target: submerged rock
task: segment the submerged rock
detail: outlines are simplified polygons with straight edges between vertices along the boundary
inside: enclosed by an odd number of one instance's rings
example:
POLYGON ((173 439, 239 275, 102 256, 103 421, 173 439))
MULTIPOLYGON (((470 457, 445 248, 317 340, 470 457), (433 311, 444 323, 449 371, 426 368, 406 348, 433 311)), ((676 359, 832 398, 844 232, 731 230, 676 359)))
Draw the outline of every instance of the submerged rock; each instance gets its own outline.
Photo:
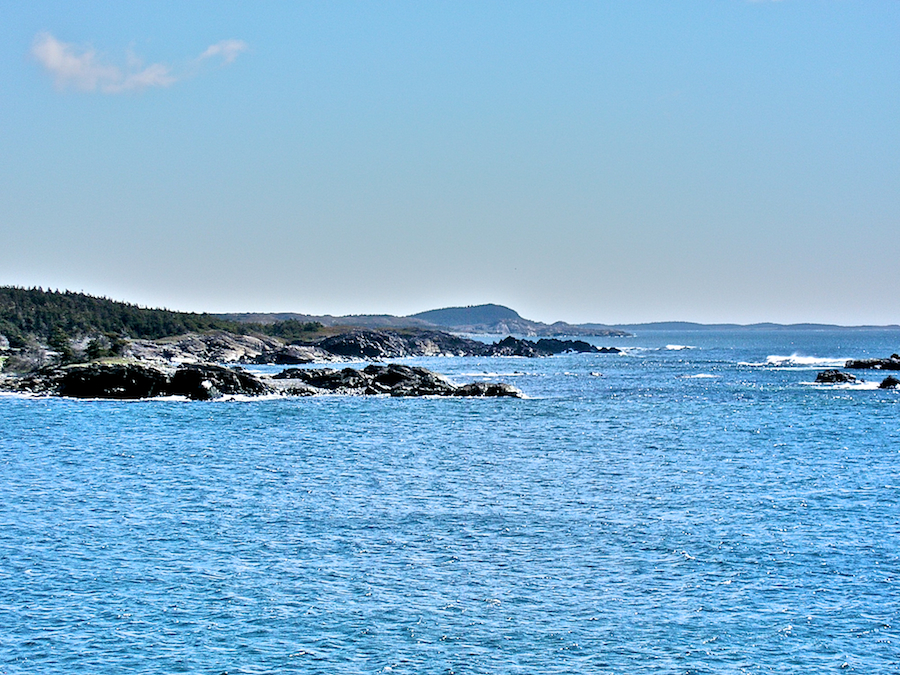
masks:
POLYGON ((839 383, 855 382, 858 380, 854 375, 833 369, 824 371, 818 373, 815 380, 816 383, 826 383, 830 384, 839 383))

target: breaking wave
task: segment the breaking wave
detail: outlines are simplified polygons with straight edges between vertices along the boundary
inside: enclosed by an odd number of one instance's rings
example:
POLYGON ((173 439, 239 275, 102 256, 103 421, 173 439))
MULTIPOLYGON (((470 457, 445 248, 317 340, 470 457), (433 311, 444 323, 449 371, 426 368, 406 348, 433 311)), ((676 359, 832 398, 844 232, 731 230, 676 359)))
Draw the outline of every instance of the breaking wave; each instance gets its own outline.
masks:
POLYGON ((805 356, 795 353, 789 356, 781 355, 768 355, 765 362, 740 362, 738 365, 760 367, 797 368, 807 368, 830 367, 841 368, 846 364, 847 358, 805 356))

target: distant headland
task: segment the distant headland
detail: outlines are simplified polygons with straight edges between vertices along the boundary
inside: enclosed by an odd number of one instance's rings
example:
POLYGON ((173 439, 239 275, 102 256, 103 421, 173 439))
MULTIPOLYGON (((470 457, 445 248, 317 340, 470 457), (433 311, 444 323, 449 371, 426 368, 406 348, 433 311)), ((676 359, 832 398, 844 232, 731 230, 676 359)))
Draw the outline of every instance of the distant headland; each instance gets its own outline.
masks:
POLYGON ((340 316, 287 313, 236 313, 215 315, 222 319, 240 323, 270 324, 285 321, 316 322, 326 326, 348 326, 381 329, 395 329, 399 328, 443 330, 459 334, 492 335, 517 335, 531 337, 591 336, 596 337, 629 337, 630 333, 619 328, 597 324, 571 324, 560 321, 551 324, 525 319, 514 310, 498 304, 484 304, 480 305, 436 309, 405 316, 381 315, 354 315, 340 316))

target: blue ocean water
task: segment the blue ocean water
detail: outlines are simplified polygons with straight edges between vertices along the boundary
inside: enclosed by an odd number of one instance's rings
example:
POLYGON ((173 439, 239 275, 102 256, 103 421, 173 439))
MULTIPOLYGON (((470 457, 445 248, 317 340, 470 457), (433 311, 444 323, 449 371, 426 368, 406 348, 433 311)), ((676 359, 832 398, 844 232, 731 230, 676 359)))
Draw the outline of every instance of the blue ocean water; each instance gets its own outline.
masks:
POLYGON ((875 389, 883 374, 859 372, 869 383, 847 386, 811 385, 817 371, 850 357, 885 356, 900 349, 900 331, 751 331, 644 332, 635 338, 596 341, 626 347, 626 355, 568 355, 549 358, 413 359, 456 380, 500 379, 520 386, 528 400, 414 399, 332 397, 247 401, 85 401, 7 396, 0 398, 0 673, 887 673, 900 671, 900 392, 875 389))

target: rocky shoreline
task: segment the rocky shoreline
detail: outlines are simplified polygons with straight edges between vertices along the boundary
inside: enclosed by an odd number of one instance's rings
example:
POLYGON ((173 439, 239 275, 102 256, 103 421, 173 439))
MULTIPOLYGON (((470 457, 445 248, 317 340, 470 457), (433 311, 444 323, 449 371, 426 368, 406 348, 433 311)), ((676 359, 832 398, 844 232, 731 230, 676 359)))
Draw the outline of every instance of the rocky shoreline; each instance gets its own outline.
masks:
POLYGON ((20 377, 8 377, 0 382, 0 389, 10 392, 78 398, 134 400, 173 396, 202 401, 231 396, 257 397, 266 395, 305 396, 328 394, 351 395, 387 395, 397 397, 441 396, 464 397, 523 397, 522 392, 509 384, 480 382, 458 385, 427 369, 399 364, 370 365, 362 369, 345 368, 287 369, 273 376, 251 373, 239 367, 229 367, 213 364, 185 364, 167 367, 133 361, 118 362, 99 362, 45 368, 20 377))
POLYGON ((382 362, 392 358, 427 356, 508 356, 534 358, 564 353, 621 353, 616 347, 597 347, 581 340, 541 339, 534 341, 509 337, 490 344, 440 331, 357 330, 324 337, 314 342, 289 344, 273 336, 236 334, 225 331, 212 331, 156 340, 125 340, 116 356, 65 364, 52 350, 33 354, 11 353, 0 383, 0 390, 43 395, 88 398, 140 399, 164 396, 181 396, 193 400, 205 400, 227 396, 255 396, 272 395, 301 396, 323 394, 412 396, 459 396, 522 397, 522 392, 508 384, 476 382, 459 386, 424 368, 393 364, 373 364, 361 369, 348 368, 288 369, 274 376, 246 372, 241 365, 275 364, 289 366, 364 361, 382 362))
MULTIPOLYGON (((158 365, 218 363, 242 365, 259 364, 291 365, 310 364, 328 364, 352 361, 384 361, 389 359, 425 356, 498 356, 545 357, 567 352, 616 354, 622 351, 615 347, 597 347, 581 340, 567 340, 543 338, 536 341, 508 337, 491 344, 439 331, 422 331, 404 332, 385 330, 354 330, 307 342, 288 343, 276 337, 261 335, 237 334, 224 331, 212 331, 156 340, 135 339, 123 341, 114 355, 123 359, 158 365)), ((46 366, 59 364, 61 355, 39 345, 27 349, 0 351, 7 361, 4 371, 24 373, 46 366)), ((88 351, 73 343, 72 352, 88 351)))

